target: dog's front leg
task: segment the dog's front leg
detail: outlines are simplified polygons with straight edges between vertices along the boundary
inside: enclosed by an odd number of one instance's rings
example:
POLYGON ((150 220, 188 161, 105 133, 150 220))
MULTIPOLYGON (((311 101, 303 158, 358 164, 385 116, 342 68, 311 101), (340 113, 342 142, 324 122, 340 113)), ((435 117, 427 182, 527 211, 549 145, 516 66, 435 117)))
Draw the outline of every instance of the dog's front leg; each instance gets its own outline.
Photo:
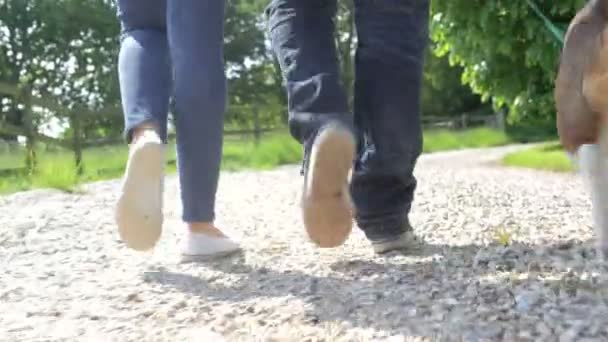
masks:
POLYGON ((600 129, 599 144, 599 158, 598 162, 599 166, 598 174, 595 178, 597 179, 595 188, 597 193, 594 200, 597 203, 593 206, 597 207, 595 215, 598 216, 596 229, 597 239, 599 251, 604 257, 608 257, 608 127, 606 126, 606 122, 602 122, 602 128, 600 129))
POLYGON ((604 257, 608 257, 608 128, 604 127, 601 131, 597 144, 582 145, 579 150, 579 156, 580 168, 585 179, 587 180, 591 194, 593 222, 597 238, 597 246, 599 254, 604 257))

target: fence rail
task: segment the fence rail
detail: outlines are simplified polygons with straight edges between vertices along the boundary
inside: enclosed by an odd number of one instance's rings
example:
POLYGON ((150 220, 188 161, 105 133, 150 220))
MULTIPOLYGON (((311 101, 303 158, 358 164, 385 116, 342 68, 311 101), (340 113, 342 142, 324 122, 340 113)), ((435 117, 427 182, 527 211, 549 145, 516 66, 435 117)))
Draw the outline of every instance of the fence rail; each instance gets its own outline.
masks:
MULTIPOLYGON (((33 171, 36 165, 35 143, 40 142, 70 150, 74 153, 74 158, 78 174, 82 173, 83 167, 82 152, 85 148, 111 145, 123 143, 123 139, 117 138, 85 140, 82 135, 82 129, 88 120, 98 117, 121 116, 121 109, 117 107, 106 108, 96 112, 84 107, 68 109, 49 97, 33 95, 30 89, 0 81, 0 95, 9 96, 17 100, 25 106, 23 113, 23 128, 0 121, 0 134, 23 136, 26 138, 26 164, 24 168, 33 171), (59 139, 40 133, 33 124, 32 112, 35 107, 47 109, 69 120, 69 125, 72 130, 72 139, 59 139)), ((268 127, 262 127, 259 114, 254 108, 253 113, 253 129, 224 130, 224 134, 228 136, 243 135, 249 135, 253 137, 256 144, 260 141, 262 135, 277 129, 268 127)), ((23 169, 19 166, 14 169, 23 169)))
POLYGON ((491 115, 481 115, 463 114, 457 117, 422 116, 421 118, 423 127, 428 128, 464 129, 471 128, 469 127, 484 126, 491 127, 499 130, 504 131, 505 127, 505 117, 503 112, 498 112, 491 115))
MULTIPOLYGON (((32 172, 36 167, 36 154, 35 147, 36 143, 41 142, 47 145, 56 146, 73 151, 74 161, 79 174, 83 173, 83 166, 82 153, 85 148, 120 144, 124 140, 115 138, 107 139, 99 139, 87 140, 83 139, 82 127, 86 126, 86 121, 96 117, 121 116, 121 109, 116 107, 105 108, 99 111, 93 111, 87 108, 79 107, 70 109, 63 107, 60 103, 49 97, 33 95, 30 89, 14 85, 0 81, 0 95, 9 96, 17 100, 25 106, 23 110, 23 126, 19 127, 0 121, 0 133, 22 136, 26 137, 25 152, 25 167, 15 167, 14 170, 23 169, 32 172), (60 139, 48 136, 39 132, 35 126, 32 114, 34 107, 43 108, 58 114, 68 119, 72 134, 71 139, 60 139)), ((459 117, 453 118, 429 116, 422 116, 422 127, 430 128, 464 129, 470 127, 482 125, 504 130, 504 114, 499 112, 493 115, 476 115, 464 114, 459 117)), ((276 128, 261 127, 259 113, 254 109, 252 113, 254 122, 253 129, 231 130, 225 130, 224 135, 248 135, 253 136, 255 143, 258 144, 263 134, 276 130, 276 128)))

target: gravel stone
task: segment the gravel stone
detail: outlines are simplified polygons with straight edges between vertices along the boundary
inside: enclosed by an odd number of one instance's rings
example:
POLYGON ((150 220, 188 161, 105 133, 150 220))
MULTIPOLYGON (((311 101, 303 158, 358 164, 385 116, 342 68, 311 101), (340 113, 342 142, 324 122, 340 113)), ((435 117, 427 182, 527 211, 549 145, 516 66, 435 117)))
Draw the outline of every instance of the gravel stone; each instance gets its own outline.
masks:
POLYGON ((68 194, 53 190, 37 190, 0 197, 0 340, 5 341, 437 341, 608 341, 608 266, 595 255, 589 197, 579 176, 503 167, 496 162, 505 154, 523 146, 438 153, 421 156, 415 173, 419 182, 410 219, 424 246, 409 254, 374 255, 362 232, 356 228, 344 246, 334 249, 318 249, 307 240, 297 205, 302 182, 297 164, 263 172, 223 172, 218 195, 218 224, 242 244, 246 251, 240 256, 204 263, 180 264, 177 246, 184 230, 179 220, 177 177, 169 176, 166 183, 166 219, 162 238, 154 252, 138 253, 127 249, 119 240, 112 213, 119 187, 119 180, 87 184, 80 193, 68 194))

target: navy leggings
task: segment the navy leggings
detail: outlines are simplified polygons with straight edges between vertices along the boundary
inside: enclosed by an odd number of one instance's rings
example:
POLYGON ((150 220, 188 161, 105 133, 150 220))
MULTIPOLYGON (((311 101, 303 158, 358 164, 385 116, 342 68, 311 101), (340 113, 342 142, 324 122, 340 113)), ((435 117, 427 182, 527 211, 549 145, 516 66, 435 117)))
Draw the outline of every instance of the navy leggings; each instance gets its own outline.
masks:
POLYGON ((152 123, 159 127, 162 139, 166 142, 169 102, 172 95, 175 101, 175 121, 177 137, 177 158, 182 204, 182 217, 185 222, 213 222, 215 201, 222 150, 223 119, 226 108, 226 82, 223 51, 224 0, 118 0, 118 17, 122 27, 119 61, 119 78, 125 122, 126 139, 130 142, 133 129, 144 123, 152 123))

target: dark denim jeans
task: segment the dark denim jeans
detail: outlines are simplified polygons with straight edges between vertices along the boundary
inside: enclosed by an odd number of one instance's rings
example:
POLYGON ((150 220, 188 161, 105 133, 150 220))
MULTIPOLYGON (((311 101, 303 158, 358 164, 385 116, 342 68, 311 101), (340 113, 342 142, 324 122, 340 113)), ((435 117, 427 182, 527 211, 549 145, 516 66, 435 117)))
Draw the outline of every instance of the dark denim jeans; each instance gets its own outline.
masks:
POLYGON ((304 145, 305 165, 311 143, 319 129, 329 121, 338 121, 353 129, 358 141, 358 157, 355 162, 351 190, 357 210, 356 221, 371 241, 397 235, 409 228, 408 217, 417 183, 413 171, 422 148, 422 136, 420 118, 420 98, 422 71, 428 38, 429 0, 355 0, 355 20, 358 42, 355 61, 356 78, 355 83, 353 116, 348 106, 348 102, 340 80, 339 62, 334 41, 334 18, 336 11, 336 0, 272 0, 266 10, 272 47, 282 70, 288 98, 289 124, 291 135, 304 145))

